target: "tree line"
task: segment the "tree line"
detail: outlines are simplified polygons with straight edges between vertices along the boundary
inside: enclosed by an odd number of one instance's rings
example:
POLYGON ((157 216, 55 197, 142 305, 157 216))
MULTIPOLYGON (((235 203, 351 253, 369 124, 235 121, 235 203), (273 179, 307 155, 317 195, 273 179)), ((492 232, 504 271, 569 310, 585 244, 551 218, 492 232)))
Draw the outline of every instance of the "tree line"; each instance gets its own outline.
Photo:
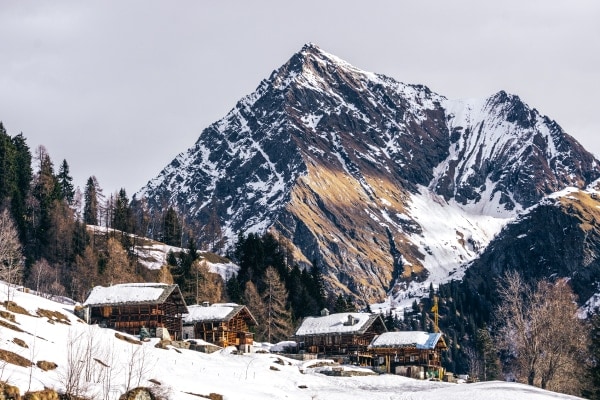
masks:
POLYGON ((47 294, 58 296, 65 295, 82 302, 92 286, 137 281, 155 280, 161 277, 168 280, 163 271, 157 273, 141 268, 136 255, 136 235, 147 236, 174 246, 181 246, 184 237, 191 237, 190 233, 184 229, 182 219, 173 208, 165 207, 164 211, 149 212, 143 200, 129 199, 124 188, 111 195, 104 195, 101 187, 94 176, 89 177, 83 190, 74 187, 68 162, 64 159, 57 168, 45 147, 40 146, 32 152, 23 134, 10 136, 0 121, 0 236, 0 278, 13 284, 18 283, 47 294))

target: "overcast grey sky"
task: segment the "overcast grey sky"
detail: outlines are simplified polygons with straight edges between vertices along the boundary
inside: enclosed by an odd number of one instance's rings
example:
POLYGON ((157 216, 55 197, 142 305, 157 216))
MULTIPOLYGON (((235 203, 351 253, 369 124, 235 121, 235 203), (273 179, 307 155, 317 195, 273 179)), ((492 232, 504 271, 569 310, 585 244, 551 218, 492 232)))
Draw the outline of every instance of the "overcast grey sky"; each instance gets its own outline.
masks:
POLYGON ((407 1, 397 0, 361 1, 175 1, 7 1, 0 1, 0 117, 11 136, 23 132, 32 150, 43 143, 57 166, 66 158, 77 185, 83 187, 88 176, 95 175, 106 194, 124 187, 130 197, 177 155, 193 145, 202 129, 225 115, 241 97, 252 92, 264 78, 290 58, 304 43, 311 42, 364 70, 382 73, 406 83, 420 83, 449 98, 485 97, 502 89, 520 96, 526 103, 552 118, 593 153, 600 157, 600 0, 407 1))

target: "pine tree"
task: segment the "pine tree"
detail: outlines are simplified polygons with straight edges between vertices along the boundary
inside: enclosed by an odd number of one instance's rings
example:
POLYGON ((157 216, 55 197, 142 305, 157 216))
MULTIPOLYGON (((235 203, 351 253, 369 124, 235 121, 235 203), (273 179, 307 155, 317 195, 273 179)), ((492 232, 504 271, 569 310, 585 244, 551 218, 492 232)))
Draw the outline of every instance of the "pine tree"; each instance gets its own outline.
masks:
POLYGON ((590 341, 589 364, 589 382, 585 391, 582 393, 583 397, 595 400, 600 400, 600 314, 598 314, 599 309, 595 311, 597 312, 589 318, 591 326, 590 341))
POLYGON ((324 308, 326 304, 326 297, 324 279, 322 273, 317 264, 314 260, 312 266, 310 273, 312 280, 310 287, 312 296, 318 304, 318 311, 324 308))
MULTIPOLYGON (((226 289, 228 297, 230 301, 236 303, 240 303, 244 302, 243 295, 240 283, 237 277, 233 275, 226 283, 226 289)), ((250 282, 252 281, 247 281, 250 282)))
POLYGON ((61 199, 60 190, 57 179, 53 171, 53 164, 49 155, 43 146, 39 146, 36 153, 39 168, 34 180, 32 194, 35 201, 32 202, 31 219, 36 222, 32 227, 32 250, 34 258, 39 258, 44 256, 48 253, 47 249, 50 241, 50 231, 52 223, 51 218, 51 213, 56 201, 61 199))
POLYGON ((265 288, 262 294, 263 302, 265 306, 265 320, 264 327, 265 337, 268 342, 279 341, 287 339, 290 334, 292 329, 291 320, 291 313, 287 307, 288 293, 276 269, 270 266, 266 269, 263 283, 265 288))
POLYGON ((131 210, 129 206, 129 201, 125 189, 121 188, 117 194, 114 206, 114 211, 112 223, 112 227, 117 230, 124 232, 132 233, 133 227, 133 221, 132 214, 131 210))
POLYGON ((14 193, 16 184, 15 148, 10 137, 6 132, 3 125, 0 122, 0 201, 9 198, 14 193))
POLYGON ((83 219, 86 224, 91 225, 98 225, 98 213, 99 215, 97 188, 98 188, 97 181, 94 176, 88 178, 85 189, 84 198, 84 204, 83 219))
POLYGON ((163 226, 163 236, 162 241, 166 244, 172 246, 181 246, 181 225, 179 221, 179 217, 176 212, 172 207, 169 207, 166 214, 165 214, 163 226))
POLYGON ((75 193, 73 184, 72 183, 73 178, 70 175, 69 166, 66 160, 64 160, 59 168, 58 176, 57 177, 61 195, 67 202, 71 206, 73 203, 75 193))
POLYGON ((501 367, 498 355, 492 338, 489 331, 485 327, 477 330, 476 337, 476 343, 477 351, 482 361, 482 366, 483 370, 480 379, 484 381, 495 380, 500 378, 501 367))
POLYGON ((26 243, 27 219, 27 210, 26 203, 30 190, 33 177, 31 161, 32 163, 32 158, 30 150, 23 135, 19 134, 12 139, 15 150, 16 189, 13 194, 11 204, 12 210, 12 214, 18 229, 22 243, 26 243))
POLYGON ((346 312, 347 306, 346 301, 342 295, 343 294, 339 294, 335 302, 334 307, 334 313, 339 313, 346 312))

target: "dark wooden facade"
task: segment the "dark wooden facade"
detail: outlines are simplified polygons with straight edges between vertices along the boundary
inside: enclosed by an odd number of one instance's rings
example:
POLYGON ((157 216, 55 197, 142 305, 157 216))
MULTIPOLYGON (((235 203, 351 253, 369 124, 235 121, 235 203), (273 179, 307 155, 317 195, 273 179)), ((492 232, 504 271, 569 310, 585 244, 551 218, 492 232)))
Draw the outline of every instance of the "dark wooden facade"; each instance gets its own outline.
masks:
POLYGON ((339 356, 348 357, 350 361, 356 362, 362 365, 372 365, 372 353, 368 351, 368 346, 377 335, 387 331, 382 317, 378 314, 342 313, 307 318, 296 332, 295 339, 299 344, 300 348, 308 353, 326 356, 339 356), (312 330, 310 325, 321 326, 321 329, 312 330), (355 323, 350 319, 355 315, 355 323))
MULTIPOLYGON (((392 340, 385 343, 378 343, 379 337, 375 339, 369 347, 374 359, 374 364, 381 372, 394 373, 415 378, 442 378, 444 372, 441 364, 442 358, 442 351, 448 349, 441 334, 428 334, 421 332, 424 335, 428 335, 427 341, 420 342, 403 341, 399 340, 394 344, 392 340)), ((410 337, 414 337, 415 332, 391 332, 384 334, 391 336, 395 335, 400 337, 404 334, 410 337)))
MULTIPOLYGON (((112 292, 121 290, 129 292, 131 300, 111 302, 107 301, 94 304, 92 296, 94 292, 90 295, 91 304, 87 300, 85 304, 89 309, 88 323, 98 325, 134 335, 139 335, 141 328, 147 328, 153 337, 157 328, 166 328, 173 339, 177 340, 182 337, 182 315, 188 311, 185 302, 177 285, 168 285, 154 284, 156 288, 163 289, 162 293, 155 299, 140 301, 135 301, 135 291, 141 289, 141 285, 129 285, 125 284, 111 287, 112 292)), ((99 291, 106 288, 99 287, 99 291)), ((121 299, 128 296, 120 296, 121 299)))
POLYGON ((240 305, 226 304, 224 305, 214 304, 211 306, 189 306, 190 314, 184 318, 185 332, 189 332, 188 326, 192 328, 193 336, 188 339, 201 339, 207 342, 215 344, 222 347, 233 346, 240 347, 253 345, 253 334, 250 329, 258 324, 246 306, 240 305), (214 312, 221 307, 221 312, 214 312))

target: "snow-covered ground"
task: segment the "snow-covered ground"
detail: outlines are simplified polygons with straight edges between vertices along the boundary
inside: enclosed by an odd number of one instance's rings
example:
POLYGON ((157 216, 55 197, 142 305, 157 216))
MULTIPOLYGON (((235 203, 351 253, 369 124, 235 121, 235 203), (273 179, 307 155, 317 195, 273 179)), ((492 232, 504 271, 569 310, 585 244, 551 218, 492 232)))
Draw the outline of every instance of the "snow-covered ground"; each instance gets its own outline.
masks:
MULTIPOLYGON (((115 337, 115 331, 87 325, 72 314, 73 306, 54 302, 31 294, 15 291, 10 298, 29 312, 31 316, 15 313, 15 322, 0 317, 0 349, 9 350, 35 362, 42 360, 55 362, 59 368, 45 372, 37 367, 22 367, 0 362, 0 379, 20 388, 22 393, 28 390, 40 390, 47 387, 63 390, 67 365, 67 355, 78 347, 68 343, 79 337, 78 344, 92 343, 93 354, 78 353, 75 358, 83 375, 84 366, 92 366, 97 370, 95 382, 88 383, 91 398, 103 398, 116 399, 124 392, 128 374, 136 387, 138 378, 142 386, 152 386, 150 379, 160 383, 160 387, 169 389, 171 400, 187 400, 198 399, 198 394, 218 393, 229 399, 261 400, 268 399, 325 399, 329 400, 368 399, 428 400, 499 399, 515 400, 570 399, 574 398, 515 383, 493 382, 460 385, 439 382, 421 381, 393 375, 378 375, 347 377, 331 377, 318 372, 331 367, 326 365, 316 369, 314 361, 301 362, 270 353, 233 354, 226 349, 210 354, 175 348, 162 349, 155 347, 156 339, 142 344, 132 344, 115 337), (56 321, 51 323, 47 317, 36 316, 38 309, 59 312, 67 317, 69 324, 56 321), (6 327, 6 322, 16 326, 21 332, 6 327), (17 345, 22 340, 29 348, 17 345)), ((6 300, 7 293, 6 286, 0 283, 0 302, 6 300)), ((1 312, 6 309, 0 305, 1 312)))

